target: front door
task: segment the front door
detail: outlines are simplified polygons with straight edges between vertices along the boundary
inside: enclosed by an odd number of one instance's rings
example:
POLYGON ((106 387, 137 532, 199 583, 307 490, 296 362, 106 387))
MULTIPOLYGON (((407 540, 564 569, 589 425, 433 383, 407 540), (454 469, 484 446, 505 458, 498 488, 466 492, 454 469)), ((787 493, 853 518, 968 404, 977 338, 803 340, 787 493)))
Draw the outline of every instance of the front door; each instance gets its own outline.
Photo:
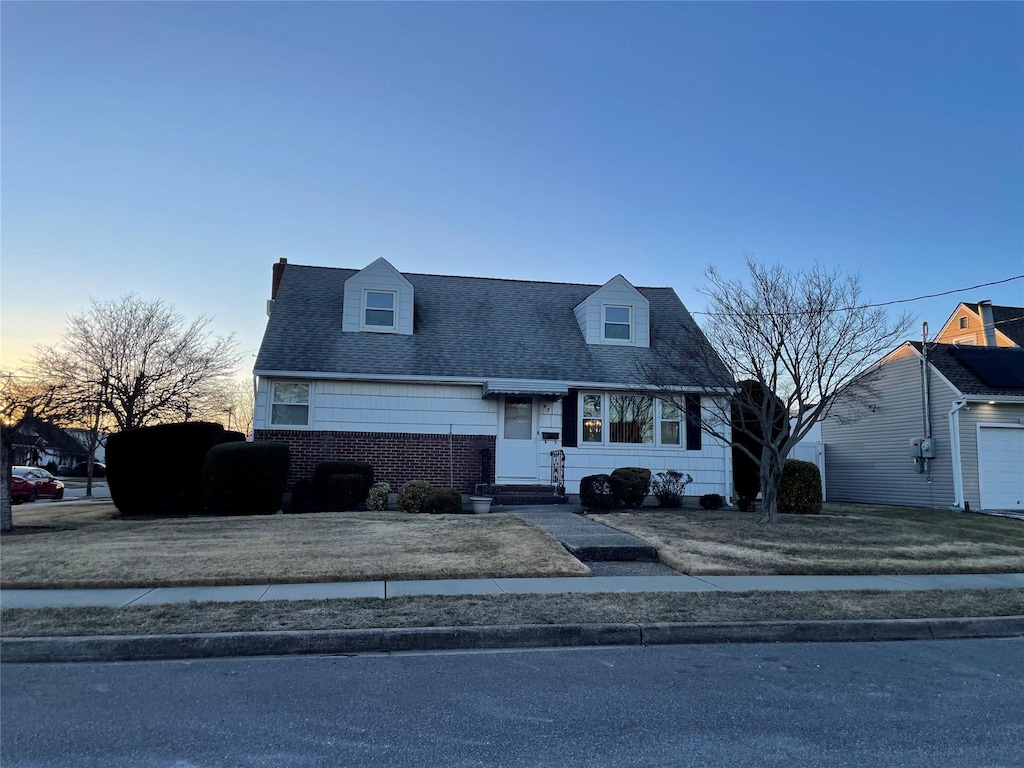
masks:
POLYGON ((538 453, 534 420, 534 399, 528 396, 503 396, 501 428, 497 446, 496 476, 499 482, 505 481, 536 482, 538 475, 538 453))

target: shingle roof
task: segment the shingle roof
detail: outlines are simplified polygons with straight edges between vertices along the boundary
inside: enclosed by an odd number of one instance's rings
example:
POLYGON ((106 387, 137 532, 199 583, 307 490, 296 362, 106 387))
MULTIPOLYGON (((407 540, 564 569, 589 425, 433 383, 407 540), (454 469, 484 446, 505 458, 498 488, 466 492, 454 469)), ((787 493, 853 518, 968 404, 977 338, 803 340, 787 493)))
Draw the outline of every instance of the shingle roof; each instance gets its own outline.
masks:
POLYGON ((404 274, 415 288, 414 335, 342 332, 344 282, 358 270, 288 264, 284 271, 254 369, 263 372, 313 372, 345 374, 534 379, 554 381, 641 384, 636 369, 636 356, 654 365, 660 354, 676 347, 694 364, 674 377, 680 387, 704 388, 728 375, 695 322, 671 288, 638 288, 650 302, 651 348, 586 345, 572 309, 601 286, 417 274, 404 274), (707 359, 714 359, 717 369, 709 376, 707 359))
MULTIPOLYGON (((935 368, 958 389, 965 395, 1014 396, 1024 396, 1024 388, 990 386, 959 358, 956 353, 958 346, 953 344, 928 344, 928 359, 935 368)), ((985 347, 969 346, 971 354, 989 357, 1000 364, 1019 372, 1024 372, 1024 348, 1002 347, 985 347)), ((910 341, 919 353, 922 349, 921 342, 910 341)))
POLYGON ((23 421, 11 436, 12 443, 16 446, 23 447, 27 446, 50 449, 68 455, 75 455, 84 453, 84 449, 78 441, 62 429, 53 424, 38 417, 32 416, 23 421))
MULTIPOLYGON (((992 309, 994 326, 1019 346, 1024 347, 1024 307, 1001 306, 993 305, 992 309)), ((978 303, 966 303, 966 306, 978 314, 978 303)))

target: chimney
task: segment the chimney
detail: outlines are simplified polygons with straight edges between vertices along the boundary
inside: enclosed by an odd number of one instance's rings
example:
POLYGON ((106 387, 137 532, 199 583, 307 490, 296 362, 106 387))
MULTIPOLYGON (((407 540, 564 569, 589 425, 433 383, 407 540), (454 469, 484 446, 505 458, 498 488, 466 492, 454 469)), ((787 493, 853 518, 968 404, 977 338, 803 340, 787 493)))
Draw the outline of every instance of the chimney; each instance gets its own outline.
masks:
POLYGON ((991 300, 982 300, 978 302, 978 307, 982 322, 984 331, 984 346, 996 347, 997 344, 991 300))
POLYGON ((287 259, 282 257, 279 262, 272 265, 272 280, 271 301, 275 300, 284 271, 284 269, 287 264, 287 259))

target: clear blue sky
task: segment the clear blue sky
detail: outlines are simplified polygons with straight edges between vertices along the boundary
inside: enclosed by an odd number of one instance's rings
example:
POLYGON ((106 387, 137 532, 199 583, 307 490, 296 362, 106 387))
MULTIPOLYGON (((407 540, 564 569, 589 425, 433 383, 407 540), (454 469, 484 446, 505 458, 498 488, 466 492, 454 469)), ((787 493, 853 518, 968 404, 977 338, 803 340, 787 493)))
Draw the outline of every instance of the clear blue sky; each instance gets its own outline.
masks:
MULTIPOLYGON (((696 291, 707 263, 739 275, 744 256, 796 266, 818 262, 862 273, 870 300, 885 301, 1024 274, 1024 3, 570 4, 4 3, 2 9, 2 234, 3 366, 12 366, 36 343, 57 340, 66 315, 96 298, 131 292, 168 299, 188 314, 213 313, 218 332, 235 331, 245 351, 259 346, 273 261, 360 267, 382 255, 404 271, 602 283, 619 271, 637 285, 673 285, 692 311, 704 307, 696 291)), ((1024 280, 914 305, 910 308, 936 330, 961 299, 1024 305, 1024 280)))

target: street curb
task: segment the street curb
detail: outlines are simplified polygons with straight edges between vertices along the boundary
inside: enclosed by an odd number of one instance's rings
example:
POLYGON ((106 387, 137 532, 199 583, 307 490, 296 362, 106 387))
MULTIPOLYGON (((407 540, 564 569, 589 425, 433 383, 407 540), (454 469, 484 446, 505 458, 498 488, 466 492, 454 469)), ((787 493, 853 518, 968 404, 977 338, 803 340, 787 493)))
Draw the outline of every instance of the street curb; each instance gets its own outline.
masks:
POLYGON ((1024 616, 941 619, 867 620, 609 624, 525 625, 252 632, 166 635, 6 638, 0 639, 0 661, 7 663, 139 661, 282 655, 321 655, 481 649, 505 649, 769 642, 845 642, 1024 637, 1024 616))

